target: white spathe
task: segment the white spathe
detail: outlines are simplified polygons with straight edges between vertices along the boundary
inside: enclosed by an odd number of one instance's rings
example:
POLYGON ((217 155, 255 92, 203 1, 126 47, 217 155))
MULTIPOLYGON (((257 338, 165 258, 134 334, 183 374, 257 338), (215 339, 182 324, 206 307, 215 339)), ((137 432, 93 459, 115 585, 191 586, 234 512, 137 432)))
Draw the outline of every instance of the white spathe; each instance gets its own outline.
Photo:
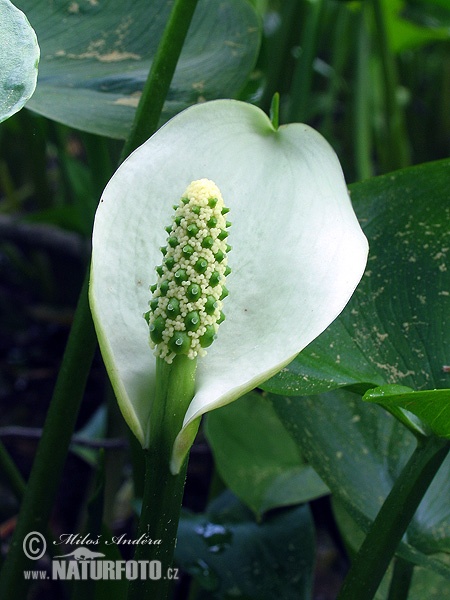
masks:
POLYGON ((191 180, 210 178, 217 184, 230 211, 227 217, 232 223, 228 240, 232 248, 228 260, 233 272, 227 277, 228 296, 224 302, 225 320, 219 328, 218 338, 198 362, 196 392, 185 416, 183 430, 178 441, 182 448, 184 428, 200 415, 236 399, 280 370, 333 321, 345 306, 362 276, 367 260, 368 244, 353 211, 340 165, 334 151, 320 134, 304 124, 291 124, 275 130, 267 116, 257 107, 238 101, 218 100, 189 108, 172 119, 128 158, 115 173, 104 191, 95 219, 90 292, 91 307, 102 353, 122 412, 128 424, 143 446, 148 446, 149 416, 155 380, 155 359, 149 346, 148 327, 142 315, 148 310, 149 285, 156 281, 155 266, 161 263, 161 249, 166 239, 165 227, 171 223, 172 209, 191 180))

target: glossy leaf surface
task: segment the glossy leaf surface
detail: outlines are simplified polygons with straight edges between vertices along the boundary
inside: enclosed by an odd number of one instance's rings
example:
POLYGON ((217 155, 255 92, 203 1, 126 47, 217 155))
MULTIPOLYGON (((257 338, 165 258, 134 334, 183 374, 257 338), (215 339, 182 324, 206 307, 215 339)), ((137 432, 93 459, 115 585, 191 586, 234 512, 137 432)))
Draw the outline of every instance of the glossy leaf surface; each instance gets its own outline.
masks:
MULTIPOLYGON (((401 411, 399 418, 405 417, 404 412, 410 413, 419 419, 419 425, 424 434, 431 434, 445 438, 450 438, 450 390, 433 390, 418 392, 407 389, 397 389, 403 386, 382 386, 369 391, 364 395, 363 399, 367 401, 374 402, 385 408, 395 416, 401 411)), ((412 421, 412 431, 415 423, 416 422, 412 421)))
POLYGON ((208 415, 206 432, 208 440, 213 452, 215 465, 222 479, 235 494, 259 516, 268 510, 282 506, 305 502, 328 493, 328 489, 311 467, 306 464, 293 440, 281 423, 270 402, 260 394, 254 392, 208 415))
MULTIPOLYGON (((341 390, 311 397, 293 398, 271 397, 273 406, 285 426, 299 445, 301 451, 362 530, 366 532, 397 477, 406 463, 415 446, 415 438, 405 427, 382 408, 363 402, 357 395, 341 390)), ((450 577, 450 568, 437 556, 433 558, 430 554, 450 551, 450 457, 447 457, 433 481, 407 531, 406 536, 400 547, 401 554, 406 558, 450 577)))
POLYGON ((225 492, 211 503, 205 515, 182 515, 178 533, 178 542, 175 552, 175 559, 182 569, 190 574, 205 592, 200 598, 241 598, 256 600, 271 600, 281 597, 286 600, 307 600, 311 597, 312 577, 314 561, 314 528, 309 506, 302 506, 273 513, 261 522, 256 522, 252 514, 229 492, 225 492))
MULTIPOLYGON (((29 107, 44 116, 81 130, 114 138, 127 138, 137 103, 173 3, 163 0, 111 0, 100 2, 89 0, 74 2, 39 0, 18 0, 18 6, 27 13, 37 32, 42 48, 42 57, 38 89, 29 107)), ((162 116, 166 120, 189 105, 198 102, 236 94, 244 84, 255 62, 259 44, 259 22, 250 4, 242 0, 225 0, 218 3, 200 0, 195 13, 162 116)))

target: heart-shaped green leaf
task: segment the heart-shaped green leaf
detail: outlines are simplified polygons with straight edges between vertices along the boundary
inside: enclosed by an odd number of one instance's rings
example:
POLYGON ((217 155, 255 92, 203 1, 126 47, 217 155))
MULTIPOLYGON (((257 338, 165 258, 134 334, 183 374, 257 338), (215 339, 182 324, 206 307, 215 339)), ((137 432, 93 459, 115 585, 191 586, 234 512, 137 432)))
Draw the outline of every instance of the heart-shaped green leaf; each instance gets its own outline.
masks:
POLYGON ((364 396, 364 400, 377 403, 385 408, 406 424, 413 431, 425 434, 433 434, 440 437, 450 438, 450 389, 417 392, 401 386, 381 386, 368 391, 364 396), (419 423, 403 412, 405 411, 419 418, 419 423))
POLYGON ((0 20, 1 24, 0 33, 0 123, 21 109, 34 92, 36 84, 39 55, 39 48, 36 36, 25 15, 8 0, 0 0, 0 20))
MULTIPOLYGON (((81 130, 116 138, 127 138, 137 103, 173 3, 163 0, 144 0, 99 2, 92 0, 80 0, 76 2, 50 2, 46 0, 18 0, 18 6, 27 13, 37 32, 42 48, 39 84, 29 108, 47 117, 81 130)), ((255 62, 259 46, 260 28, 259 21, 249 3, 243 0, 224 0, 218 3, 200 0, 186 40, 163 112, 164 121, 192 103, 236 94, 244 84, 255 62)))
MULTIPOLYGON (((299 398, 282 398, 278 396, 270 396, 274 409, 299 446, 301 451, 333 493, 342 503, 361 529, 366 532, 413 450, 415 445, 415 438, 403 425, 380 407, 362 402, 358 396, 342 389, 328 394, 299 398)), ((411 522, 399 551, 405 558, 450 577, 450 569, 437 557, 429 557, 429 553, 450 552, 450 496, 448 492, 450 484, 450 455, 439 470, 411 522)))
POLYGON ((213 452, 215 464, 221 478, 236 495, 260 517, 265 512, 274 508, 305 502, 326 494, 329 490, 312 468, 305 463, 296 445, 280 421, 274 410, 270 401, 260 394, 253 392, 240 399, 208 415, 206 435, 213 452))
POLYGON ((369 240, 371 251, 367 270, 356 292, 341 316, 286 369, 263 386, 269 391, 286 395, 303 395, 343 386, 359 384, 366 389, 387 384, 402 384, 417 390, 449 387, 450 374, 444 367, 448 365, 450 353, 450 270, 448 266, 450 243, 448 188, 450 161, 444 160, 399 171, 351 186, 351 197, 357 214, 369 240))
POLYGON ((317 132, 303 124, 291 124, 275 130, 267 116, 256 107, 237 101, 221 100, 192 107, 175 117, 127 159, 112 178, 104 192, 95 218, 90 299, 101 350, 122 411, 130 427, 144 446, 148 443, 148 422, 155 382, 155 360, 149 348, 148 328, 143 317, 150 298, 148 287, 157 278, 153 268, 160 263, 160 249, 166 238, 165 228, 171 221, 172 208, 191 181, 205 177, 214 180, 221 191, 233 223, 229 237, 232 249, 228 260, 233 272, 226 278, 230 296, 225 301, 226 320, 220 327, 218 338, 198 364, 195 395, 186 413, 183 428, 206 412, 235 400, 275 373, 286 364, 336 318, 353 292, 364 270, 367 254, 367 243, 353 212, 338 159, 328 144, 317 132))

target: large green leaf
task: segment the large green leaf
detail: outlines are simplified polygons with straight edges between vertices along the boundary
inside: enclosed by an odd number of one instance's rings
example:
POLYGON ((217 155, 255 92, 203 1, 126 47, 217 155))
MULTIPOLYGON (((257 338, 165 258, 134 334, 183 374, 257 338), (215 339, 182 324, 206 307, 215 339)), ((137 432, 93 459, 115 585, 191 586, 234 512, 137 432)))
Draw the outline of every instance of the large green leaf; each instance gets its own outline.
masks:
MULTIPOLYGON (((415 438, 404 426, 381 408, 363 402, 357 395, 343 390, 302 398, 283 398, 271 395, 273 406, 285 426, 295 440, 304 456, 314 467, 333 493, 342 503, 361 529, 366 532, 414 448, 415 438)), ((421 565, 430 567, 450 577, 450 569, 436 557, 428 557, 430 553, 450 552, 450 457, 448 457, 433 481, 408 529, 400 550, 405 557, 421 565)))
POLYGON ((382 406, 407 425, 414 433, 417 429, 419 433, 432 434, 441 437, 450 438, 450 389, 416 392, 402 386, 381 386, 368 391, 364 396, 363 400, 374 402, 382 406), (412 414, 419 419, 411 418, 412 414))
MULTIPOLYGON (((115 138, 125 138, 128 134, 138 101, 172 4, 166 0, 80 0, 74 3, 63 0, 19 0, 18 5, 28 14, 36 29, 43 50, 38 87, 29 107, 42 115, 82 130, 115 138)), ((164 120, 192 103, 235 95, 244 84, 255 62, 259 44, 259 22, 251 6, 244 0, 223 0, 218 3, 200 0, 185 44, 163 113, 164 120)))
POLYGON ((314 528, 309 506, 304 506, 282 510, 267 516, 263 522, 257 523, 252 514, 229 493, 225 492, 211 504, 204 515, 184 515, 180 522, 175 557, 178 564, 186 571, 207 591, 205 598, 223 600, 234 598, 246 600, 309 600, 311 595, 314 555, 314 528))
POLYGON ((328 493, 328 489, 315 472, 302 458, 297 446, 281 423, 269 400, 259 394, 252 392, 237 401, 209 414, 207 422, 206 434, 214 455, 215 465, 222 479, 233 492, 259 516, 269 509, 308 501, 328 493))
POLYGON ((0 49, 0 123, 21 109, 33 93, 36 85, 37 73, 39 58, 39 48, 36 36, 25 15, 8 0, 0 0, 0 49))
POLYGON ((448 265, 448 253, 450 249, 450 205, 448 199, 448 183, 450 175, 450 161, 446 160, 407 169, 351 186, 351 195, 356 213, 369 240, 370 252, 367 270, 355 294, 340 317, 290 365, 281 373, 264 384, 263 388, 276 393, 294 395, 314 393, 342 386, 359 384, 365 389, 386 384, 402 384, 417 390, 449 387, 450 373, 442 367, 448 364, 450 353, 450 269, 448 265))

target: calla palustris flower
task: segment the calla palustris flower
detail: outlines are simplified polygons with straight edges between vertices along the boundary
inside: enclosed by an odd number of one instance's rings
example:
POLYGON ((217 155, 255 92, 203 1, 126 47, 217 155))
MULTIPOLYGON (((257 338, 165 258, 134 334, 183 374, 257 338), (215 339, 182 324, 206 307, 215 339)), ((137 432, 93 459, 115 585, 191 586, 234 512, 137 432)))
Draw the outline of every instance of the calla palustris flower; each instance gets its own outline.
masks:
POLYGON ((219 100, 192 107, 176 116, 131 155, 119 168, 105 189, 95 219, 90 294, 92 311, 104 360, 122 412, 129 426, 145 448, 149 441, 149 416, 155 382, 155 359, 149 344, 149 327, 142 315, 148 312, 153 297, 149 287, 155 280, 155 268, 161 261, 161 247, 167 246, 167 224, 171 222, 172 208, 191 182, 208 178, 219 188, 234 223, 229 232, 231 274, 227 278, 226 318, 217 332, 217 339, 207 350, 207 355, 198 359, 195 394, 186 412, 183 425, 174 448, 174 462, 178 465, 189 444, 187 426, 204 413, 233 401, 283 368, 333 321, 345 306, 363 274, 367 257, 367 243, 353 211, 340 165, 335 153, 320 134, 304 124, 291 124, 275 129, 270 120, 259 108, 238 101, 219 100))

